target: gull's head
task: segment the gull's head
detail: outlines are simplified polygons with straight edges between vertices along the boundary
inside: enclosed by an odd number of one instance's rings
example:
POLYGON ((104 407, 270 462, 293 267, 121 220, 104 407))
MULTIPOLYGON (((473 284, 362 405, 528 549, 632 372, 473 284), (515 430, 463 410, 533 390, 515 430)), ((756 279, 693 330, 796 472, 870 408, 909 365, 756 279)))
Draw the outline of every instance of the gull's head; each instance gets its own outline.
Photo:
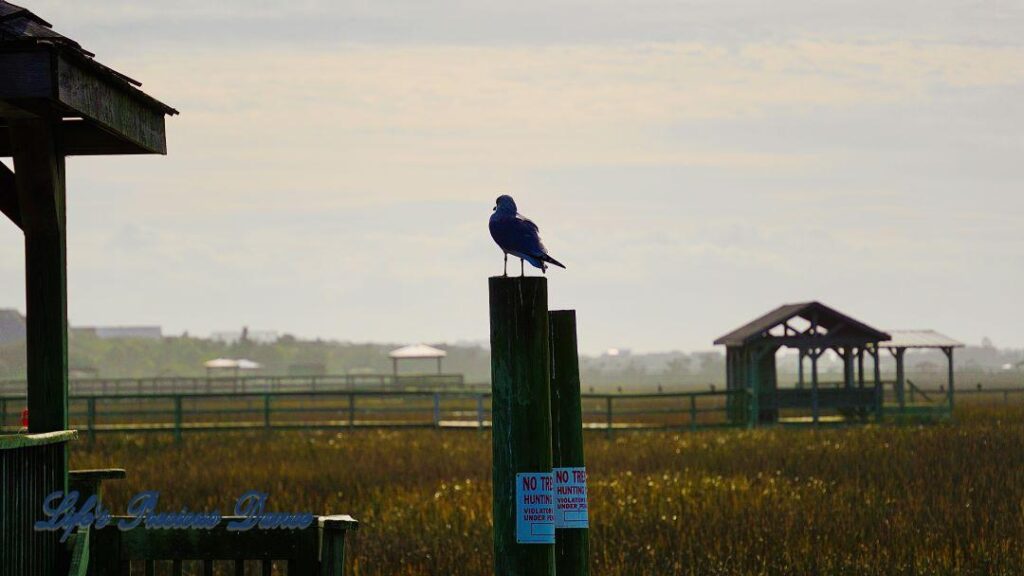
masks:
POLYGON ((508 195, 501 195, 496 200, 494 211, 498 212, 516 214, 517 212, 517 207, 512 197, 508 195))

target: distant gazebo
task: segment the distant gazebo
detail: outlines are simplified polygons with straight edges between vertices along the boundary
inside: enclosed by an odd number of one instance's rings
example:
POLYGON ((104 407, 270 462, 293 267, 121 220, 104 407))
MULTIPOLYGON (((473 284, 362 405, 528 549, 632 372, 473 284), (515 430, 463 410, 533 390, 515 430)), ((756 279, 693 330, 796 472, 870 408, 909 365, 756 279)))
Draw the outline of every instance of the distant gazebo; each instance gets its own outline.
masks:
POLYGON ((393 374, 397 379, 398 375, 398 366, 400 360, 428 360, 432 359, 436 360, 436 370, 437 374, 442 374, 442 361, 447 355, 446 351, 430 346, 421 344, 402 347, 394 350, 389 353, 393 366, 393 374))
POLYGON ((819 302, 813 301, 784 305, 715 340, 715 345, 726 345, 727 389, 748 391, 748 404, 739 403, 737 397, 730 396, 730 412, 734 418, 745 419, 752 424, 780 421, 780 410, 791 409, 810 410, 812 422, 817 423, 823 410, 832 410, 854 415, 882 414, 882 395, 878 348, 879 343, 892 339, 889 334, 868 325, 819 302), (783 389, 778 386, 775 354, 783 347, 795 349, 799 352, 799 380, 796 388, 783 389), (831 349, 843 360, 843 379, 839 388, 823 388, 819 386, 818 359, 831 349), (873 377, 870 387, 865 384, 864 357, 867 353, 873 360, 873 377), (806 388, 805 359, 810 359, 810 388, 806 388))

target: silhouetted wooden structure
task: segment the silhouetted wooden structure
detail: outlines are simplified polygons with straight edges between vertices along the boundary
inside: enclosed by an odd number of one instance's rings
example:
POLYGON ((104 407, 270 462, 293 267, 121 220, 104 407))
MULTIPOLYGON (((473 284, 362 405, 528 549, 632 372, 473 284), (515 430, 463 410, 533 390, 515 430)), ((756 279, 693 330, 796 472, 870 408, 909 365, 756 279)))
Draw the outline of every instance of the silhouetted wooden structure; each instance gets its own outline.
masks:
POLYGON ((907 412, 907 400, 906 395, 907 383, 905 364, 905 352, 910 349, 925 350, 930 349, 939 350, 947 357, 947 383, 945 388, 947 409, 952 412, 954 404, 954 364, 953 353, 955 348, 963 348, 964 344, 949 337, 932 330, 889 330, 891 338, 878 344, 880 348, 888 350, 894 358, 896 369, 896 375, 894 387, 899 412, 903 413, 907 412))
POLYGON ((817 423, 823 410, 838 411, 848 416, 866 416, 869 412, 881 417, 882 401, 878 343, 890 339, 890 335, 818 302, 806 302, 784 305, 717 339, 715 345, 726 345, 727 390, 747 390, 749 394, 746 405, 735 402, 730 408, 736 419, 741 419, 745 411, 751 425, 779 421, 780 411, 788 409, 810 410, 812 422, 817 423), (796 388, 786 389, 778 387, 775 354, 782 346, 799 350, 799 380, 796 388), (819 387, 818 360, 827 350, 832 350, 842 358, 844 367, 842 385, 836 389, 819 387), (864 355, 873 358, 873 375, 869 386, 864 373, 864 355), (808 389, 805 374, 805 358, 810 360, 810 385, 808 389))
MULTIPOLYGON (((0 436, 0 576, 50 576, 60 574, 130 574, 129 560, 145 560, 147 574, 152 574, 156 560, 171 561, 174 574, 181 574, 183 560, 204 560, 204 573, 211 574, 214 559, 234 560, 237 573, 243 559, 262 560, 263 573, 270 574, 270 559, 288 560, 289 573, 340 575, 342 570, 344 532, 356 526, 350 517, 323 517, 312 531, 254 531, 242 536, 188 530, 165 532, 137 528, 128 534, 99 530, 91 541, 89 529, 77 530, 69 547, 58 542, 59 533, 33 531, 33 524, 41 515, 44 496, 68 489, 67 444, 77 435, 68 428, 68 375, 66 261, 66 157, 75 155, 166 154, 165 117, 177 111, 139 90, 140 83, 97 62, 91 54, 74 41, 54 31, 46 21, 26 9, 0 0, 0 154, 13 158, 14 171, 0 164, 0 211, 23 231, 25 237, 28 434, 0 436)), ((119 475, 99 472, 90 477, 96 482, 119 475)))

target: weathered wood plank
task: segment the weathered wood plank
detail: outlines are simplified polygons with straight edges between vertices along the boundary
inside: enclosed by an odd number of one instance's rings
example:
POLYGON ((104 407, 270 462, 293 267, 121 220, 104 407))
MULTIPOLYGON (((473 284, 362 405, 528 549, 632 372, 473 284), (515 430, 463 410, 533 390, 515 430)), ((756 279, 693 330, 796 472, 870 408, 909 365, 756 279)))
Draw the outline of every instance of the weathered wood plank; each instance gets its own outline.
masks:
POLYGON ((61 54, 56 59, 57 99, 60 103, 74 110, 118 136, 136 144, 142 148, 153 153, 166 154, 164 112, 141 100, 131 93, 131 89, 121 86, 101 77, 93 71, 72 61, 61 54))
POLYGON ((52 74, 53 60, 52 53, 48 50, 31 50, 22 52, 10 52, 0 53, 0 99, 14 100, 41 99, 52 99, 56 93, 54 79, 52 74))
POLYGON ((0 52, 0 108, 5 118, 38 116, 51 104, 58 104, 67 116, 79 116, 91 122, 68 126, 73 154, 133 153, 166 153, 165 114, 175 112, 119 80, 107 77, 77 58, 55 49, 37 48, 18 52, 0 52), (104 137, 103 130, 111 137, 104 137))

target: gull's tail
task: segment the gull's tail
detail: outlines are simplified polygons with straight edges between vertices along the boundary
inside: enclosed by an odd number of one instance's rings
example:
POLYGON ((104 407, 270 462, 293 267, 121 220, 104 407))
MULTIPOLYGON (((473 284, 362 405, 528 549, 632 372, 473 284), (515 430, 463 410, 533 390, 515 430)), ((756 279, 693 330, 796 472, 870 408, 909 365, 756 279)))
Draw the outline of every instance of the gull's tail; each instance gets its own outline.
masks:
POLYGON ((555 259, 549 255, 544 254, 540 257, 544 261, 564 269, 567 268, 563 264, 555 259))

